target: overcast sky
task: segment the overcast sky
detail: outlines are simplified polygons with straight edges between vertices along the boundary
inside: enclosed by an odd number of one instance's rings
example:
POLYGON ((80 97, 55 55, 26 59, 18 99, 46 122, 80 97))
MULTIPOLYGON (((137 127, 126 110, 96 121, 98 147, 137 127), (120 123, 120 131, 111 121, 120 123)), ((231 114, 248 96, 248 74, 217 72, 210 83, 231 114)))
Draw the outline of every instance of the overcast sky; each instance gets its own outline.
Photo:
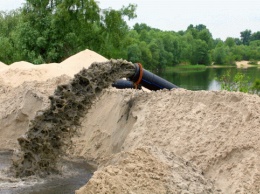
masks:
MULTIPOLYGON (((191 24, 195 25, 202 24, 206 25, 212 34, 214 38, 220 38, 224 40, 228 37, 233 37, 240 38, 240 32, 249 29, 253 32, 260 31, 260 0, 148 0, 98 0, 101 9, 111 7, 115 9, 120 9, 123 5, 127 5, 130 3, 137 4, 137 18, 129 23, 130 26, 136 23, 145 23, 149 26, 163 30, 171 30, 175 31, 184 30, 191 24)), ((0 0, 0 10, 6 11, 20 7, 25 0, 0 0)))

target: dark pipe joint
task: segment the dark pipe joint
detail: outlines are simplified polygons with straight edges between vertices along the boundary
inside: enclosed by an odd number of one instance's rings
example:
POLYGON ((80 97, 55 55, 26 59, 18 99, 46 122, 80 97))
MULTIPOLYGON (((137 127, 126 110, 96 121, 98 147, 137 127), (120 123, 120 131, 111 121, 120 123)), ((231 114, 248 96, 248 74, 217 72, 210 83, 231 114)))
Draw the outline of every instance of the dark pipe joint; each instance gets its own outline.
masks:
MULTIPOLYGON (((144 69, 143 68, 143 73, 142 78, 140 84, 144 87, 151 90, 169 89, 169 90, 173 88, 177 88, 179 87, 158 76, 144 69)), ((135 64, 135 68, 136 70, 134 75, 129 78, 131 81, 135 82, 139 79, 140 73, 140 68, 138 64, 135 64)))

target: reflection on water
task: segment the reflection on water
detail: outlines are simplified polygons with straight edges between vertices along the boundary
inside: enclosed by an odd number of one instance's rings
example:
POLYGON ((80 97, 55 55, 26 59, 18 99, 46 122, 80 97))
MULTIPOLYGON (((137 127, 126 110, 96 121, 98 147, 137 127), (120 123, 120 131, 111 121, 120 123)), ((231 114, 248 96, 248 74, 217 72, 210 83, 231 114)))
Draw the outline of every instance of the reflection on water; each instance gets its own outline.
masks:
POLYGON ((221 86, 219 82, 214 79, 215 80, 213 80, 209 83, 207 91, 208 90, 213 91, 217 91, 221 89, 221 86))
POLYGON ((171 72, 165 72, 155 73, 159 76, 165 79, 182 88, 188 89, 191 90, 212 90, 216 91, 221 89, 220 82, 219 84, 218 78, 222 77, 227 71, 230 71, 230 75, 233 77, 238 72, 240 72, 244 74, 249 77, 251 84, 255 79, 260 78, 260 69, 255 67, 253 67, 245 69, 240 69, 233 67, 229 67, 231 68, 208 68, 201 72, 183 72, 179 73, 171 72))
POLYGON ((90 178, 94 169, 87 164, 86 162, 77 160, 73 161, 63 161, 62 165, 64 166, 64 171, 63 175, 57 175, 49 177, 46 179, 39 179, 33 178, 25 180, 18 179, 11 177, 6 173, 8 169, 11 165, 12 152, 0 151, 0 193, 3 194, 71 194, 76 192, 74 191, 78 189, 82 186, 85 185, 90 178))

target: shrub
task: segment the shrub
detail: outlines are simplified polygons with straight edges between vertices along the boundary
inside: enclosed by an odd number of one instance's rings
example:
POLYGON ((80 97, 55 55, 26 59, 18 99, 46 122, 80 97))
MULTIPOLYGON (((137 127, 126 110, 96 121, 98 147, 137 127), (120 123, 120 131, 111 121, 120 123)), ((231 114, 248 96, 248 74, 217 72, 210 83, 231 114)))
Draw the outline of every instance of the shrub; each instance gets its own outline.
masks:
POLYGON ((247 93, 258 94, 259 96, 260 92, 260 79, 255 80, 253 84, 249 84, 249 77, 240 72, 237 73, 233 76, 231 76, 230 70, 226 72, 218 81, 220 81, 221 87, 222 90, 233 91, 237 91, 247 93))

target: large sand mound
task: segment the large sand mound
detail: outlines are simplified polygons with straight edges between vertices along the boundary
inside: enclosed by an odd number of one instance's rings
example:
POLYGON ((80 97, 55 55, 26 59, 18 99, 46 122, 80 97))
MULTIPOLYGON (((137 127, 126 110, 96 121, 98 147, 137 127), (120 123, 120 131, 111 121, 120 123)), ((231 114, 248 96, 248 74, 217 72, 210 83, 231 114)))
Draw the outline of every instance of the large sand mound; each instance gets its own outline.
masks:
POLYGON ((49 79, 63 75, 67 75, 72 77, 82 69, 83 67, 88 68, 92 62, 103 62, 107 60, 107 59, 100 55, 94 52, 89 50, 85 50, 67 59, 60 64, 56 63, 48 64, 34 65, 30 63, 22 61, 20 62, 16 62, 12 64, 6 68, 0 68, 0 80, 1 78, 6 82, 4 83, 15 87, 25 82, 32 81, 45 81, 49 79))
MULTIPOLYGON (((240 93, 204 91, 189 91, 181 89, 177 89, 170 91, 166 90, 148 93, 143 91, 129 90, 118 90, 111 88, 104 91, 83 119, 80 134, 73 139, 74 145, 68 152, 70 157, 80 157, 90 162, 97 164, 98 168, 89 182, 77 191, 78 194, 87 193, 260 193, 260 117, 260 100, 259 96, 240 93)), ((0 70, 0 145, 1 149, 18 149, 17 138, 24 134, 28 128, 29 120, 33 119, 37 110, 43 109, 49 106, 48 96, 52 94, 58 84, 67 83, 75 73, 79 72, 83 66, 87 67, 94 61, 105 61, 105 58, 91 51, 86 50, 70 58, 63 62, 64 66, 60 64, 51 64, 40 66, 33 66, 23 62, 20 68, 19 63, 13 64, 9 67, 0 70)))
POLYGON ((7 65, 0 61, 0 70, 3 68, 7 67, 7 65))

